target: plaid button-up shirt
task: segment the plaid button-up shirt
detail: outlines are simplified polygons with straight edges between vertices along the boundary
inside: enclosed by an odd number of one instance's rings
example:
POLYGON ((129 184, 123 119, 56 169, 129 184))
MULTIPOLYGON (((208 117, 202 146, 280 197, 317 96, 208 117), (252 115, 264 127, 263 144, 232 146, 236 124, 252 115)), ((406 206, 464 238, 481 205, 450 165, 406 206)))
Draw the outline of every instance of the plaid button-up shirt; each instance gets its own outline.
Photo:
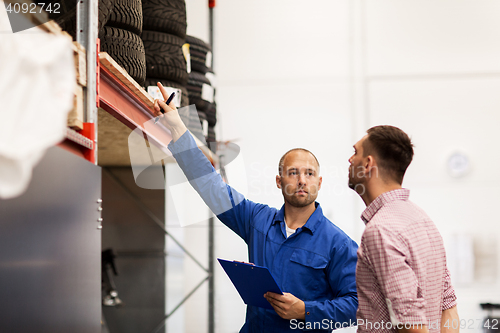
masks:
POLYGON ((358 332, 397 332, 397 324, 402 325, 406 323, 426 324, 430 332, 440 332, 440 323, 442 311, 454 307, 456 303, 456 296, 450 280, 450 276, 446 264, 446 254, 441 236, 435 225, 423 210, 408 200, 409 190, 399 189, 381 194, 363 211, 362 218, 366 225, 358 251, 358 259, 356 277, 359 305, 357 313, 358 332))

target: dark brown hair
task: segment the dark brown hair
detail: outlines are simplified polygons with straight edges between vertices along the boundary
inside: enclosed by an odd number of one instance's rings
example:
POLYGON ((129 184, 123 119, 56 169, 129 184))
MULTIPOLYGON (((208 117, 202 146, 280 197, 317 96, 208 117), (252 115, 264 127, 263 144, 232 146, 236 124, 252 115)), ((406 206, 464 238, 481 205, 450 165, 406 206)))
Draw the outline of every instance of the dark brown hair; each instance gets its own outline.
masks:
POLYGON ((279 162, 278 171, 280 176, 282 175, 282 171, 284 166, 284 161, 287 155, 292 152, 295 151, 303 151, 312 155, 314 158, 318 166, 318 173, 319 171, 319 163, 316 157, 313 153, 306 149, 302 148, 293 148, 285 153, 281 158, 279 162))
POLYGON ((368 136, 363 145, 364 156, 374 155, 377 161, 378 167, 398 183, 402 184, 405 172, 412 160, 414 154, 412 141, 407 134, 397 127, 386 125, 372 127, 367 130, 368 136))

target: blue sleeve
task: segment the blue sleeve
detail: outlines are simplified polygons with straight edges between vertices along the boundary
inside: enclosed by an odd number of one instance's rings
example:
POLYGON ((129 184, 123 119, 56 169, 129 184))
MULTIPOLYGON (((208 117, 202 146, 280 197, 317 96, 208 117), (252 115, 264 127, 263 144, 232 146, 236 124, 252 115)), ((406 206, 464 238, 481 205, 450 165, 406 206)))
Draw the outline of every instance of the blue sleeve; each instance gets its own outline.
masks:
POLYGON ((243 195, 238 192, 225 183, 202 152, 197 146, 191 134, 187 130, 174 144, 173 140, 168 146, 174 157, 190 183, 214 214, 226 225, 246 241, 248 240, 253 213, 258 204, 245 199, 243 195))
POLYGON ((305 301, 305 308, 306 314, 305 318, 306 324, 311 321, 311 328, 314 322, 321 322, 325 319, 333 321, 332 325, 338 322, 339 327, 334 326, 334 328, 346 327, 351 326, 356 324, 356 313, 358 305, 358 301, 355 278, 355 272, 357 260, 357 244, 349 238, 341 247, 336 249, 332 254, 330 262, 326 268, 327 272, 327 276, 330 286, 334 293, 334 299, 325 301, 305 301))

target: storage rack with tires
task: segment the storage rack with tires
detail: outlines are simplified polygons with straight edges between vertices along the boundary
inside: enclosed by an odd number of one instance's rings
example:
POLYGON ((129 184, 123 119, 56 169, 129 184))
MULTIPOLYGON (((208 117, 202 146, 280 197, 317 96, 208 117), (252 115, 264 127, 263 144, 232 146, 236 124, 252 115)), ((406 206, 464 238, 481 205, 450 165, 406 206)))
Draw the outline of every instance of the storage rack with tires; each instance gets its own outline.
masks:
MULTIPOLYGON (((94 148, 87 159, 98 165, 98 154, 107 140, 100 126, 104 119, 112 119, 131 129, 140 129, 149 137, 149 142, 164 150, 171 138, 168 131, 160 125, 146 128, 143 124, 152 119, 151 111, 153 99, 140 86, 147 86, 159 81, 165 85, 180 89, 183 93, 182 106, 189 105, 189 96, 187 88, 188 78, 184 62, 178 48, 184 43, 186 18, 179 14, 176 19, 165 20, 165 15, 175 18, 172 12, 180 13, 179 9, 186 5, 183 0, 172 0, 167 7, 164 2, 156 0, 144 0, 144 6, 137 6, 138 0, 118 0, 112 5, 110 0, 99 0, 99 6, 105 11, 98 11, 98 2, 89 0, 79 0, 75 8, 75 20, 71 24, 74 28, 74 38, 87 49, 87 67, 88 85, 84 92, 85 109, 84 120, 87 131, 86 136, 94 143, 94 148), (173 56, 169 62, 154 56, 158 49, 172 49, 173 56), (127 80, 127 75, 117 70, 116 60, 138 84, 134 84, 127 80), (144 10, 148 18, 143 22, 137 19, 139 10, 144 10), (140 58, 141 48, 145 49, 145 58, 140 58), (158 11, 158 6, 164 6, 163 10, 158 11), (106 51, 111 57, 106 56, 102 51, 106 51), (134 10, 124 10, 131 7, 134 10)), ((209 332, 214 332, 213 243, 213 219, 209 222, 211 226, 209 245, 209 265, 207 269, 209 286, 209 332)), ((214 165, 218 160, 200 140, 196 140, 201 148, 214 165)), ((181 115, 186 123, 194 117, 187 115, 181 115)), ((209 132, 213 130, 214 121, 212 116, 209 132)), ((212 115, 216 114, 212 106, 212 115)), ((209 136, 215 141, 214 135, 209 136)), ((190 125, 190 131, 195 132, 190 125)), ((165 321, 170 314, 164 317, 165 321)), ((200 139, 204 137, 195 135, 200 139)))
MULTIPOLYGON (((180 90, 181 96, 180 107, 187 107, 190 103, 188 93, 186 88, 187 76, 185 57, 182 50, 185 40, 187 24, 186 19, 186 10, 185 1, 181 0, 162 1, 160 0, 142 0, 143 16, 143 32, 141 36, 145 46, 146 64, 146 79, 144 85, 145 89, 149 89, 149 87, 156 87, 156 82, 161 82, 164 87, 168 87, 180 90)), ((187 127, 191 130, 189 117, 185 108, 180 115, 187 127)))
POLYGON ((216 83, 215 76, 212 69, 212 57, 211 46, 200 39, 193 36, 187 36, 186 41, 189 46, 190 52, 190 63, 191 65, 187 87, 190 98, 190 102, 196 106, 197 114, 193 112, 191 116, 196 119, 199 119, 202 125, 202 130, 192 131, 195 136, 206 138, 207 143, 211 148, 213 152, 216 152, 216 140, 214 128, 217 120, 216 117, 215 90, 216 83))

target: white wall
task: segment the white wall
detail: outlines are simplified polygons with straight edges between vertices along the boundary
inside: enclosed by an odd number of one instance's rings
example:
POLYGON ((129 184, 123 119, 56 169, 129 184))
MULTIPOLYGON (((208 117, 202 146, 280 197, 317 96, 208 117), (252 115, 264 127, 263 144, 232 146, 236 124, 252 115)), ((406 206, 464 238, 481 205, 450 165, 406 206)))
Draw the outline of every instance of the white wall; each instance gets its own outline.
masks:
MULTIPOLYGON (((368 127, 379 124, 398 125, 413 137, 416 153, 404 184, 412 190, 412 199, 429 213, 443 234, 459 299, 459 312, 469 325, 473 320, 476 333, 483 315, 477 303, 488 301, 500 303, 498 229, 495 211, 499 196, 500 179, 494 168, 500 158, 496 152, 495 131, 500 123, 500 3, 495 0, 389 0, 367 1, 358 0, 314 1, 283 0, 265 1, 218 0, 215 15, 215 69, 218 76, 217 99, 219 116, 218 139, 233 140, 240 146, 248 179, 247 198, 278 207, 284 202, 274 183, 278 160, 286 150, 298 146, 313 150, 322 165, 323 187, 318 198, 327 216, 358 242, 364 227, 358 218, 363 209, 362 201, 348 190, 346 184, 347 168, 353 145, 368 127), (470 172, 462 178, 451 178, 446 167, 447 158, 457 150, 468 156, 472 166, 470 172), (472 281, 462 277, 472 270, 472 281)), ((216 267, 216 332, 237 332, 244 321, 244 305, 222 270, 216 267)), ((248 259, 244 242, 219 223, 216 229, 216 256, 241 260, 248 259)), ((208 11, 205 0, 187 0, 188 34, 208 40, 208 11)), ((198 320, 196 313, 206 314, 206 290, 200 291, 185 305, 185 332, 206 332, 206 316, 198 320)), ((206 227, 184 229, 187 244, 202 255, 205 248, 206 227)), ((185 276, 187 285, 200 278, 185 276)))
POLYGON ((399 126, 412 135, 415 146, 415 159, 408 172, 406 186, 413 190, 412 199, 425 209, 438 225, 448 248, 448 260, 459 299, 459 312, 471 331, 477 331, 483 314, 477 303, 488 301, 500 303, 498 246, 496 240, 499 236, 498 218, 494 216, 499 198, 500 178, 493 170, 500 159, 496 152, 495 134, 500 123, 500 98, 498 92, 500 88, 500 45, 497 41, 500 36, 500 3, 493 1, 380 1, 367 3, 365 9, 366 21, 366 94, 370 126, 385 123, 399 126), (447 159, 457 150, 469 158, 472 168, 467 175, 458 179, 451 177, 447 169, 447 159), (470 250, 473 261, 467 259, 466 241, 458 244, 463 248, 453 248, 453 241, 459 237, 467 239, 473 244, 470 250), (462 279, 469 271, 473 271, 472 280, 462 279), (461 250, 461 257, 455 254, 461 250))

